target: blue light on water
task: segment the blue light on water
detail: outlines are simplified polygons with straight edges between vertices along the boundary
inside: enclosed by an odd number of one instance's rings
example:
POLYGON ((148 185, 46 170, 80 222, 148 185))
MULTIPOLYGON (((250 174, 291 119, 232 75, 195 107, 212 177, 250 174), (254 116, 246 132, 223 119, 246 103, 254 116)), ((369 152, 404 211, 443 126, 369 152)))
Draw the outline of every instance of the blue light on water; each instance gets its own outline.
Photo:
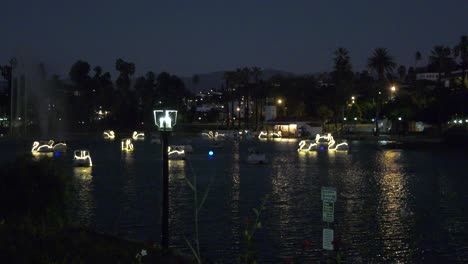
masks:
POLYGON ((55 157, 59 157, 60 156, 60 152, 55 152, 54 155, 55 157))
POLYGON ((208 153, 209 156, 213 156, 214 154, 214 152, 210 150, 208 153))
POLYGON ((321 146, 320 145, 319 150, 323 151, 325 149, 323 148, 325 147, 321 146))

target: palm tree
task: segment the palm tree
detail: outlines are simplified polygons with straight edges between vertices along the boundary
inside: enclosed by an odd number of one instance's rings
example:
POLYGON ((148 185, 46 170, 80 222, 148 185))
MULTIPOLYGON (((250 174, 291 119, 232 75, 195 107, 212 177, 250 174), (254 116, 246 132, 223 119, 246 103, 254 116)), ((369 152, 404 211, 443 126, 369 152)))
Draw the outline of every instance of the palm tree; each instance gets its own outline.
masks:
POLYGON ((449 65, 451 59, 450 54, 451 56, 451 51, 449 47, 446 47, 442 45, 436 45, 431 52, 431 53, 429 57, 431 64, 435 65, 436 68, 438 72, 438 84, 440 87, 441 83, 442 74, 447 72, 448 70, 448 63, 449 65))
POLYGON ((380 81, 383 81, 385 77, 385 73, 391 73, 396 66, 396 64, 394 61, 393 57, 389 55, 387 49, 385 48, 376 48, 373 53, 371 57, 368 60, 368 66, 369 68, 377 73, 380 81))
POLYGON ((334 70, 332 74, 335 84, 335 88, 336 90, 334 103, 333 107, 334 115, 335 130, 337 127, 338 117, 339 113, 344 114, 344 107, 347 97, 348 99, 350 88, 351 90, 353 76, 352 67, 348 50, 344 48, 338 48, 334 53, 334 70))
POLYGON ((414 68, 416 69, 418 61, 421 61, 422 57, 422 56, 420 51, 416 51, 415 56, 415 63, 414 68))
POLYGON ((397 70, 401 83, 402 82, 404 81, 407 73, 406 68, 404 65, 400 65, 397 70))
POLYGON ((455 58, 459 57, 460 59, 460 65, 462 69, 462 85, 466 85, 465 84, 466 75, 465 77, 467 67, 468 67, 468 35, 464 35, 460 37, 460 42, 455 46, 454 51, 454 56, 455 58))
POLYGON ((254 95, 255 114, 255 130, 259 129, 258 128, 258 104, 260 93, 259 80, 262 74, 262 72, 261 68, 255 66, 251 68, 251 72, 255 83, 253 97, 254 95))
MULTIPOLYGON (((231 71, 225 71, 223 76, 225 81, 225 95, 224 97, 226 102, 225 103, 226 107, 225 105, 227 116, 227 125, 229 128, 229 120, 233 118, 229 116, 229 102, 231 102, 231 115, 234 116, 234 111, 233 100, 234 98, 233 93, 234 77, 235 72, 231 71)), ((232 122, 232 125, 234 125, 234 122, 232 122)))
MULTIPOLYGON (((376 48, 371 56, 368 60, 368 66, 371 70, 375 71, 378 75, 380 86, 382 87, 384 84, 385 73, 391 73, 396 66, 396 64, 392 56, 389 55, 386 48, 376 48)), ((375 131, 377 136, 379 134, 378 121, 379 111, 380 106, 379 105, 380 99, 378 99, 377 102, 375 122, 375 131)))

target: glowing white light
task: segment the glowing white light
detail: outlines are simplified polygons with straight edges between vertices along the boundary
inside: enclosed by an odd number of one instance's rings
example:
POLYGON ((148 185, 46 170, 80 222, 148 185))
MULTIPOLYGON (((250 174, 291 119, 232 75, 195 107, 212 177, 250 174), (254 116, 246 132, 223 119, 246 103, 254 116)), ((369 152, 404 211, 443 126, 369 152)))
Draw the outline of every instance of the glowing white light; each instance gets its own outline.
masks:
POLYGON ((279 132, 272 132, 271 135, 273 138, 282 138, 282 134, 281 131, 277 131, 279 132))
POLYGON ((74 155, 74 161, 76 165, 86 165, 90 167, 92 166, 92 162, 89 151, 85 150, 75 150, 74 155))
POLYGON ((172 159, 185 159, 185 155, 186 151, 185 150, 185 146, 169 146, 168 149, 168 157, 172 159))
POLYGON ((376 120, 373 118, 372 121, 373 122, 376 120))
POLYGON ((354 100, 355 100, 355 96, 352 96, 351 99, 354 100))
POLYGON ((462 124, 464 122, 461 120, 459 120, 458 123, 462 124))
POLYGON ((239 112, 240 110, 240 108, 238 106, 236 110, 239 112))
POLYGON ((114 131, 110 130, 107 130, 103 132, 104 138, 107 139, 113 139, 115 138, 115 134, 114 131))
POLYGON ((165 127, 165 126, 169 128, 173 127, 171 125, 171 121, 170 117, 166 115, 167 116, 162 117, 159 119, 160 127, 165 127))
POLYGON ((357 121, 357 117, 355 117, 354 120, 357 121))
POLYGON ((320 136, 320 134, 316 134, 315 140, 317 144, 322 143, 329 143, 332 138, 333 138, 331 134, 329 132, 328 134, 324 136, 320 136))
POLYGON ((348 119, 345 117, 342 119, 345 121, 348 119))
POLYGON ((468 123, 468 119, 467 120, 466 118, 465 123, 468 123))
POLYGON ((54 142, 55 141, 51 140, 47 143, 49 144, 42 144, 37 141, 34 141, 33 144, 31 151, 32 153, 43 152, 53 152, 53 146, 54 142))
POLYGON ((134 146, 133 145, 132 140, 127 138, 128 139, 122 139, 121 144, 121 150, 124 151, 132 151, 134 150, 134 146))
POLYGON ((400 117, 398 117, 398 120, 401 121, 403 119, 400 117))
POLYGON ((267 132, 263 131, 262 130, 259 134, 258 138, 261 139, 267 138, 268 135, 267 132))
POLYGON ((67 148, 67 144, 63 142, 60 142, 58 143, 53 146, 53 150, 59 152, 66 152, 67 148))
POLYGON ((144 139, 145 136, 143 132, 139 133, 136 131, 134 131, 132 137, 134 140, 144 139))
POLYGON ((299 149, 296 151, 311 151, 312 148, 317 146, 317 144, 316 143, 312 143, 308 140, 301 140, 299 143, 299 149), (308 148, 307 146, 308 144, 308 148))

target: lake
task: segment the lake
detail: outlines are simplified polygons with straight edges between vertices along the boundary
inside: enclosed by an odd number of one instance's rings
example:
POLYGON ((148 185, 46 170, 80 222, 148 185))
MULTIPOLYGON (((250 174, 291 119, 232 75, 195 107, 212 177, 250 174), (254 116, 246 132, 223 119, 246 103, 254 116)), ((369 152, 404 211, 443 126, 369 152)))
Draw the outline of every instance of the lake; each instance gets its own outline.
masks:
MULTIPOLYGON (((292 257, 301 262, 323 260, 322 229, 328 225, 322 221, 322 204, 320 193, 322 186, 336 187, 338 193, 335 205, 335 222, 330 225, 348 260, 379 263, 386 262, 468 262, 468 191, 468 154, 467 150, 444 147, 425 148, 421 150, 384 149, 378 141, 349 141, 349 152, 318 151, 307 153, 297 153, 298 140, 224 142, 223 148, 211 149, 209 141, 196 137, 183 138, 175 136, 170 138, 170 144, 191 144, 195 151, 184 160, 169 161, 170 181, 170 246, 189 254, 190 250, 185 239, 194 240, 194 194, 186 182, 186 178, 192 181, 196 175, 200 201, 205 190, 209 189, 206 201, 200 213, 199 236, 202 256, 217 262, 232 263, 242 251, 243 233, 247 224, 251 224, 255 219, 254 208, 258 208, 264 198, 269 196, 260 218, 262 228, 253 236, 260 263, 283 263, 292 257), (258 146, 266 152, 270 162, 263 165, 246 164, 249 147, 258 146), (214 151, 213 158, 208 156, 209 149, 214 151)), ((120 140, 106 141, 98 137, 67 142, 70 148, 67 155, 60 158, 70 165, 68 172, 75 186, 70 207, 74 223, 87 225, 99 231, 130 239, 159 242, 162 185, 161 164, 161 145, 151 144, 147 141, 135 141, 135 151, 126 153, 120 150, 120 140), (93 160, 93 168, 75 168, 71 167, 72 149, 89 149, 93 160)), ((2 142, 3 158, 12 157, 7 150, 23 153, 30 150, 29 143, 2 142)))

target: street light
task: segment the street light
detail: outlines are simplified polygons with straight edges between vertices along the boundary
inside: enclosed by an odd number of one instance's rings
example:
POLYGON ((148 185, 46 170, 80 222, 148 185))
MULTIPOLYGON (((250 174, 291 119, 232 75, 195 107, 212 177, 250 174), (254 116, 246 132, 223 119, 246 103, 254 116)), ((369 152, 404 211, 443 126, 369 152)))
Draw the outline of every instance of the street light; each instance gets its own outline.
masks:
POLYGON ((168 186, 169 182, 168 169, 168 136, 171 131, 176 124, 177 116, 177 110, 153 110, 155 124, 159 129, 162 139, 162 146, 163 164, 162 168, 163 178, 163 192, 162 207, 163 207, 161 220, 162 247, 167 250, 169 246, 169 219, 168 215, 169 211, 169 193, 168 186))
POLYGON ((396 87, 394 86, 393 85, 390 89, 392 93, 396 92, 396 87))
POLYGON ((277 102, 278 104, 282 104, 283 100, 282 102, 282 99, 278 99, 277 102))

